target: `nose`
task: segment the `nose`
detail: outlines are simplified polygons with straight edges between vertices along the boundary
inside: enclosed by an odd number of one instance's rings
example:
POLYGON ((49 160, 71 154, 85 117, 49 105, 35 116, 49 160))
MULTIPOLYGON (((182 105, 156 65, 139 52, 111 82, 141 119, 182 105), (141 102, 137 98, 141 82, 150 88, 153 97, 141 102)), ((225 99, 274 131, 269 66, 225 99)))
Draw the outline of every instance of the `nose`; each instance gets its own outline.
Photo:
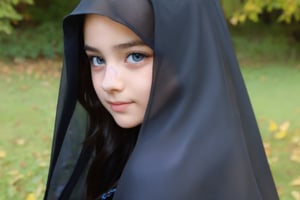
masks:
POLYGON ((120 91, 123 89, 124 85, 121 79, 119 71, 114 67, 112 66, 107 66, 106 69, 104 77, 102 83, 102 88, 107 92, 111 93, 116 91, 120 91))

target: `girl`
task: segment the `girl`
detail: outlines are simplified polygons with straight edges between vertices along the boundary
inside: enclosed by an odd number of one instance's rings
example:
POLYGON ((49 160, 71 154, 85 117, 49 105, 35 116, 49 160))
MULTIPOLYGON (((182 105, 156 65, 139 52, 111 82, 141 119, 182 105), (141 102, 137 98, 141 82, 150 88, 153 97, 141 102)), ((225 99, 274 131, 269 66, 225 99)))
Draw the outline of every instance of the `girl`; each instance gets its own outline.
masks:
POLYGON ((278 199, 257 126, 232 47, 224 18, 218 0, 174 0, 170 1, 154 0, 82 0, 75 10, 64 21, 65 62, 63 67, 51 161, 45 199, 94 199, 137 200, 199 200, 274 200, 278 199))

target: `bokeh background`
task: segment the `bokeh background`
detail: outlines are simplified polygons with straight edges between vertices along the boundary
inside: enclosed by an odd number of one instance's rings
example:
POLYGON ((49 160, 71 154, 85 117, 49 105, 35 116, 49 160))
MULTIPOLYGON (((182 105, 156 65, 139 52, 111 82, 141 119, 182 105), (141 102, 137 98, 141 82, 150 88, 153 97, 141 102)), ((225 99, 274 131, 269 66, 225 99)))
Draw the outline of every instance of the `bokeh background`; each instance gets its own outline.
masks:
MULTIPOLYGON (((0 0, 0 132, 0 200, 31 200, 42 199, 45 188, 50 156, 54 121, 62 61, 62 54, 63 48, 61 22, 64 16, 73 9, 80 0, 0 0)), ((278 192, 282 200, 300 200, 300 55, 300 0, 221 0, 234 46, 249 93, 261 132, 266 152, 273 174, 278 192)))

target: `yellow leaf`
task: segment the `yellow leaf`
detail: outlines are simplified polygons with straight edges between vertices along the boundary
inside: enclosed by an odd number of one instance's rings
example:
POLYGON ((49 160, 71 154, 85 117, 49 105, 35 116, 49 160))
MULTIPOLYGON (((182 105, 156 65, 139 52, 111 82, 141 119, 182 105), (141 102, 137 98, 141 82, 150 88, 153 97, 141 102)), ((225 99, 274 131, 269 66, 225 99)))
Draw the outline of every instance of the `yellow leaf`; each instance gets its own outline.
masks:
POLYGON ((296 191, 292 191, 291 194, 293 196, 294 200, 300 200, 300 192, 296 191))
POLYGON ((274 163, 278 162, 279 158, 277 157, 272 157, 269 159, 268 160, 270 164, 274 164, 274 163))
POLYGON ((21 174, 14 176, 13 179, 11 179, 9 183, 10 185, 14 185, 18 183, 19 182, 24 179, 24 175, 22 174, 21 174))
POLYGON ((290 183, 290 185, 295 186, 300 186, 300 177, 299 177, 295 179, 290 183))
POLYGON ((20 174, 18 170, 12 170, 7 173, 12 176, 16 176, 20 174))
POLYGON ((291 157, 290 155, 290 160, 297 162, 299 162, 300 164, 300 149, 294 149, 292 152, 291 157))
POLYGON ((33 193, 29 193, 26 198, 26 200, 36 200, 37 199, 35 194, 33 193))
POLYGON ((0 159, 3 158, 5 158, 7 154, 6 155, 6 151, 0 150, 0 159))
POLYGON ((238 24, 238 18, 237 17, 233 17, 230 19, 230 23, 235 26, 238 24))
POLYGON ((287 135, 287 131, 279 131, 279 132, 275 134, 275 138, 279 140, 280 140, 284 139, 287 135))
POLYGON ((258 22, 259 21, 258 14, 256 13, 250 13, 249 15, 249 19, 253 21, 254 22, 258 22))
POLYGON ((238 20, 242 23, 244 23, 246 20, 246 16, 247 15, 243 14, 239 16, 238 20))
POLYGON ((253 12, 257 13, 258 12, 261 10, 260 6, 254 2, 249 1, 245 4, 244 9, 246 12, 251 12, 249 13, 253 12))
POLYGON ((290 122, 288 121, 286 121, 280 125, 279 129, 282 131, 288 131, 288 130, 290 126, 290 122))
POLYGON ((25 143, 26 142, 25 139, 20 138, 15 141, 18 146, 23 146, 25 143))
POLYGON ((39 167, 48 167, 48 162, 43 161, 39 161, 38 164, 39 167))
POLYGON ((300 137, 298 136, 294 136, 291 141, 292 141, 292 143, 296 144, 300 144, 300 137))
POLYGON ((274 132, 278 130, 278 126, 275 121, 271 120, 269 123, 269 125, 268 129, 270 132, 274 132))
POLYGON ((269 157, 271 156, 271 144, 269 143, 264 143, 264 146, 265 152, 268 158, 269 157))

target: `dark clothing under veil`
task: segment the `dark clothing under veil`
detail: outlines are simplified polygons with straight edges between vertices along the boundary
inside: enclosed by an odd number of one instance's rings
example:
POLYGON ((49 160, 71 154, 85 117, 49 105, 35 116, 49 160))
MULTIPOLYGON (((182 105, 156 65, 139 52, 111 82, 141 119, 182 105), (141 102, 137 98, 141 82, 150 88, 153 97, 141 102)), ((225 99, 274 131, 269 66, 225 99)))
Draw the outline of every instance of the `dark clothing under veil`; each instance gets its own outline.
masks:
POLYGON ((134 149, 123 171, 113 200, 277 200, 278 197, 266 157, 257 125, 233 49, 225 20, 218 0, 82 0, 78 6, 63 22, 65 53, 58 104, 50 167, 45 197, 46 200, 63 199, 84 199, 86 186, 85 180, 92 152, 82 146, 88 121, 86 112, 78 102, 78 97, 80 58, 83 54, 82 29, 84 14, 93 13, 107 16, 114 20, 127 26, 154 50, 153 82, 147 111, 134 149))

